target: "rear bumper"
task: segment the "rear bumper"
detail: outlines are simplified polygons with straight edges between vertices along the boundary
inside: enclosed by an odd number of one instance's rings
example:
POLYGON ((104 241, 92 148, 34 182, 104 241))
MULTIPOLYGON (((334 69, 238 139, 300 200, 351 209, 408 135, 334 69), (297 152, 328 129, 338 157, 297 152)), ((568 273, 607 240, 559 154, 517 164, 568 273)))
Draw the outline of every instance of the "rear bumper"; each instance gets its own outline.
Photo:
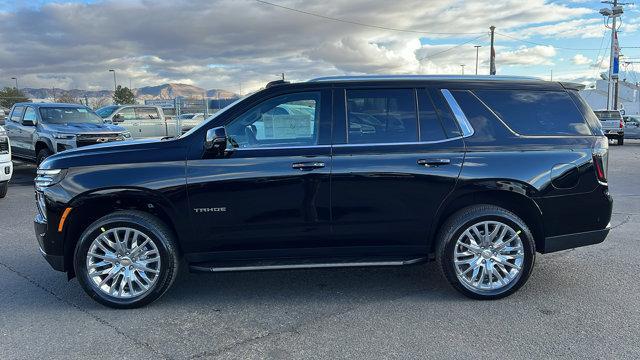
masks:
POLYGON ((611 229, 610 223, 605 229, 584 232, 557 236, 547 237, 545 238, 544 247, 541 252, 545 253, 549 253, 573 248, 597 244, 603 242, 611 229))
POLYGON ((620 130, 621 131, 613 130, 604 130, 604 133, 606 137, 611 138, 620 138, 624 137, 624 131, 620 130))

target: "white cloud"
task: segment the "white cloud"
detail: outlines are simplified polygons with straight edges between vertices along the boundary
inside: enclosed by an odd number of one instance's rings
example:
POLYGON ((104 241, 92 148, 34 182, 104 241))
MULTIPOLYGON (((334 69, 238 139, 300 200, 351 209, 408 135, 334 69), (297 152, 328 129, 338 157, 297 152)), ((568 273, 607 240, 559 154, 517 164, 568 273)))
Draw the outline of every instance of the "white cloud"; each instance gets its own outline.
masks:
POLYGON ((590 59, 585 56, 581 54, 576 54, 571 60, 573 64, 578 65, 584 65, 592 63, 591 59, 590 59))
POLYGON ((512 51, 501 51, 496 54, 496 61, 503 65, 522 65, 526 66, 541 65, 553 65, 552 59, 556 54, 556 49, 552 46, 541 46, 537 45, 532 47, 521 47, 512 51))

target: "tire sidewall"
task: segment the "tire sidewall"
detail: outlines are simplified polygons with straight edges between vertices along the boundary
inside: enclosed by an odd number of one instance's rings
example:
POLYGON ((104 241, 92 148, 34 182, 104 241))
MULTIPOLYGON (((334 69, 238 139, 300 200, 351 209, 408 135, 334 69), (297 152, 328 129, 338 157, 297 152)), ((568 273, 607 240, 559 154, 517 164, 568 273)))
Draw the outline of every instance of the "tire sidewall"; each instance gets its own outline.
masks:
POLYGON ((170 271, 176 266, 175 261, 175 254, 172 254, 173 249, 167 245, 169 240, 164 238, 163 234, 154 227, 144 223, 143 219, 136 219, 125 216, 118 216, 101 221, 99 220, 88 227, 82 235, 76 246, 74 254, 74 268, 79 282, 87 294, 96 301, 104 305, 117 308, 133 308, 143 306, 150 303, 162 295, 168 288, 167 282, 171 282, 171 275, 170 271), (160 272, 157 279, 152 286, 152 288, 143 294, 132 298, 124 299, 120 299, 110 296, 95 288, 88 274, 86 263, 87 253, 92 243, 99 234, 103 232, 101 228, 107 230, 119 227, 129 227, 141 231, 150 238, 157 246, 160 258, 160 272))
POLYGON ((516 217, 512 217, 509 213, 502 214, 494 213, 475 216, 465 221, 458 225, 452 235, 447 238, 443 248, 441 264, 444 272, 448 280, 455 288, 471 298, 478 299, 497 299, 505 297, 517 291, 527 280, 530 275, 534 265, 535 259, 535 246, 531 232, 528 228, 521 220, 516 217), (524 257, 522 269, 516 281, 512 281, 509 285, 495 292, 483 293, 478 293, 469 289, 458 279, 456 269, 454 263, 454 249, 458 239, 466 229, 473 225, 485 221, 498 221, 510 226, 513 230, 522 232, 519 235, 523 245, 524 257))

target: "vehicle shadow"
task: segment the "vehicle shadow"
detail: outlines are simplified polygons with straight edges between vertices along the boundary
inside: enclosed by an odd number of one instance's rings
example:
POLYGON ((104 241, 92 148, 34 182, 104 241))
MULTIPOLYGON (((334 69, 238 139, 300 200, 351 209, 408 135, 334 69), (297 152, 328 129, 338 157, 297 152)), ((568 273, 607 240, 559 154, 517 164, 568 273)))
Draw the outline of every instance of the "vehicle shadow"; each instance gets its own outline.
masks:
POLYGON ((12 177, 10 181, 10 186, 33 186, 37 168, 35 164, 27 162, 20 161, 14 159, 13 164, 14 168, 12 177))

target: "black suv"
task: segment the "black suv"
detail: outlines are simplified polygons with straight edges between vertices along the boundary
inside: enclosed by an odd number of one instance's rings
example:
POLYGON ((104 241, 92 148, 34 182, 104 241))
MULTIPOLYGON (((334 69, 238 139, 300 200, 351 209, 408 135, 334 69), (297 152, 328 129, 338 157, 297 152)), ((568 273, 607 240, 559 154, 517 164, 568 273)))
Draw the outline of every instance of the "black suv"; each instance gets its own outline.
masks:
POLYGON ((105 305, 121 308, 139 307, 160 297, 174 281, 180 264, 201 272, 365 266, 396 266, 436 260, 450 283, 463 294, 476 299, 496 299, 512 294, 528 280, 536 255, 603 242, 609 231, 612 203, 607 184, 608 143, 593 112, 577 93, 577 85, 526 78, 496 77, 381 76, 321 78, 304 83, 270 83, 267 88, 237 101, 179 138, 95 145, 51 156, 40 165, 36 180, 37 213, 34 224, 41 251, 54 268, 76 277, 89 296, 105 305))

